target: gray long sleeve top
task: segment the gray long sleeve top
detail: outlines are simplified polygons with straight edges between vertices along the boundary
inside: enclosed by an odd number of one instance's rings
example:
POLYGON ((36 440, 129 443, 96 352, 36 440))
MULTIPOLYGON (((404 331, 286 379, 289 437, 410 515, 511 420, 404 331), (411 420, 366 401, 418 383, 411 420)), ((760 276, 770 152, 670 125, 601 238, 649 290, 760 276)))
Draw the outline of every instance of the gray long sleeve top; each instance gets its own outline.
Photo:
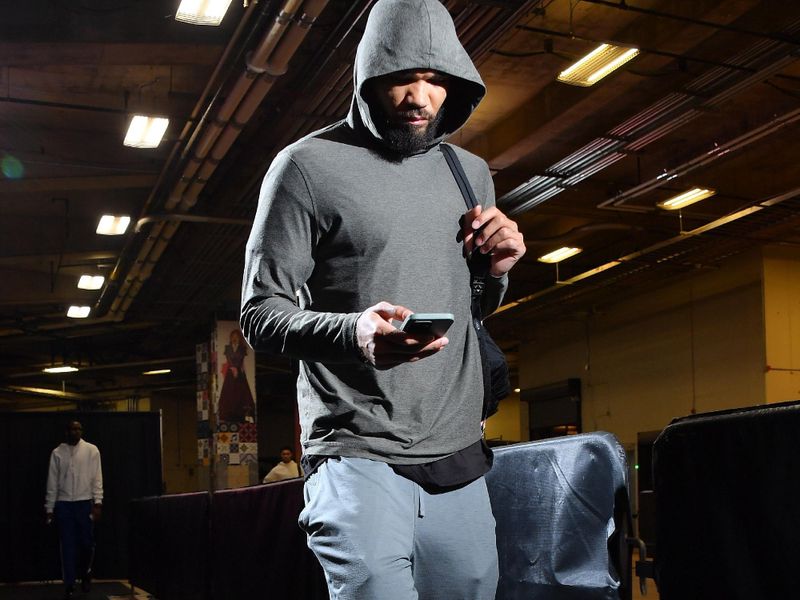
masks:
MULTIPOLYGON (((244 334, 253 348, 301 359, 297 385, 302 444, 307 454, 365 457, 397 464, 415 464, 441 459, 479 440, 483 387, 477 338, 471 323, 469 273, 458 233, 466 205, 439 148, 440 138, 422 152, 401 159, 388 157, 364 94, 364 83, 374 77, 401 70, 422 68, 448 73, 454 80, 446 102, 442 138, 461 126, 485 93, 482 81, 456 36, 450 15, 437 0, 380 0, 373 9, 356 58, 354 99, 349 117, 286 148, 274 160, 264 180, 246 253, 241 320, 244 334), (355 342, 355 322, 362 311, 382 300, 407 307, 416 312, 452 312, 456 319, 448 334, 450 345, 432 357, 381 371, 360 362, 355 342)), ((484 161, 458 147, 456 151, 483 206, 495 203, 491 176, 484 161)), ((491 281, 487 291, 490 309, 497 307, 507 284, 506 277, 491 281)))

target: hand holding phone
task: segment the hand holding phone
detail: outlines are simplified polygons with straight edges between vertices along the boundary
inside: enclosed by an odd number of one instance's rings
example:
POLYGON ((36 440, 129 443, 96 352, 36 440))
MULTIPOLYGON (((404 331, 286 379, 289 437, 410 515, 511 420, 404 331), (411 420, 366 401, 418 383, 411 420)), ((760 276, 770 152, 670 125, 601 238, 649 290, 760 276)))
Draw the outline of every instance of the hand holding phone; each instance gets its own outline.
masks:
POLYGON ((402 331, 411 335, 425 335, 437 338, 444 336, 454 321, 454 316, 450 313, 413 313, 406 318, 402 323, 399 329, 402 331))
POLYGON ((366 309, 356 320, 356 341, 361 360, 372 365, 377 369, 389 369, 401 364, 420 360, 437 353, 448 345, 448 338, 437 335, 433 330, 444 333, 453 321, 453 314, 435 315, 444 318, 444 323, 439 319, 427 319, 423 313, 415 315, 408 308, 382 301, 366 309), (409 330, 398 329, 392 322, 402 321, 409 330), (420 325, 415 321, 429 321, 420 325))

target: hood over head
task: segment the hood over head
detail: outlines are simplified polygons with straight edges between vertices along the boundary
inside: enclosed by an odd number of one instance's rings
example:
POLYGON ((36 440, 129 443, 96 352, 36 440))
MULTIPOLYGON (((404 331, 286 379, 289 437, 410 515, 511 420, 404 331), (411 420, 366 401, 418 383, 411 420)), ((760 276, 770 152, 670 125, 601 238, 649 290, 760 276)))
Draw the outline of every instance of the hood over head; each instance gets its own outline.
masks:
POLYGON ((349 123, 353 128, 365 127, 377 140, 383 140, 371 112, 374 107, 368 104, 365 85, 368 80, 398 71, 415 70, 431 70, 447 74, 452 78, 444 105, 444 117, 434 144, 458 130, 467 120, 487 92, 483 82, 468 54, 458 39, 453 21, 447 9, 437 0, 379 0, 370 13, 364 34, 358 46, 354 69, 354 94, 348 118, 349 123))

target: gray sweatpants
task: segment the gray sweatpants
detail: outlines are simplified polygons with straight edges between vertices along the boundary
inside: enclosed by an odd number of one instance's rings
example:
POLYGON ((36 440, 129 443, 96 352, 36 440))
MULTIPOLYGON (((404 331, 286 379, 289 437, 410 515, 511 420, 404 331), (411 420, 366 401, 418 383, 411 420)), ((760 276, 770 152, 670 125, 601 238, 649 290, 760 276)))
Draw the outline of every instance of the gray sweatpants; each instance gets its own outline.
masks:
POLYGON ((318 558, 325 572, 331 600, 491 600, 495 597, 498 575, 495 524, 484 479, 479 479, 458 490, 434 495, 426 493, 420 486, 397 474, 385 463, 359 458, 332 458, 323 463, 304 485, 305 505, 298 522, 308 535, 308 545, 318 558))

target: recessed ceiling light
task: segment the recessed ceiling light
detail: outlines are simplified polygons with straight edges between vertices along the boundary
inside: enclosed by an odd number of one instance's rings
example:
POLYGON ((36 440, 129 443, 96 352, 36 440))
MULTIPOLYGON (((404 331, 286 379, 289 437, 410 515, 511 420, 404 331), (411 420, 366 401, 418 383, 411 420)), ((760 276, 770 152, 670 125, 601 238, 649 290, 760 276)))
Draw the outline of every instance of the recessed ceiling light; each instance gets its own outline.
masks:
POLYGON ((130 222, 130 216, 123 216, 103 215, 100 220, 95 233, 102 235, 121 235, 125 233, 130 222))
POLYGON ((637 48, 617 46, 604 43, 559 74, 558 81, 572 85, 587 87, 592 85, 635 57, 640 52, 637 48))
POLYGON ((101 289, 106 278, 103 276, 96 276, 85 274, 80 277, 77 287, 81 289, 92 290, 96 290, 101 289))
POLYGON ((43 368, 43 372, 53 374, 73 372, 77 372, 79 369, 73 366, 67 365, 52 367, 43 368))
POLYGON ((514 392, 516 393, 520 393, 521 392, 521 388, 514 388, 514 392))
POLYGON ((69 307, 67 313, 67 317, 72 318, 84 318, 88 317, 91 311, 91 307, 87 306, 81 306, 73 305, 69 307))
POLYGON ((215 26, 220 24, 229 6, 231 0, 182 0, 175 17, 176 20, 198 25, 206 25, 215 26))
POLYGON ((161 117, 152 117, 144 115, 135 115, 131 121, 123 143, 125 146, 139 148, 156 148, 160 143, 165 133, 169 123, 169 119, 161 117))
POLYGON ((657 203, 657 206, 666 210, 676 210, 700 201, 709 197, 715 194, 716 190, 696 187, 692 189, 671 198, 662 202, 657 203))
POLYGON ((572 247, 563 247, 559 249, 542 256, 538 258, 538 261, 548 263, 557 263, 562 261, 581 252, 582 248, 572 247))
POLYGON ((171 373, 171 369, 158 369, 156 370, 146 371, 141 374, 145 375, 156 375, 167 374, 171 373))

